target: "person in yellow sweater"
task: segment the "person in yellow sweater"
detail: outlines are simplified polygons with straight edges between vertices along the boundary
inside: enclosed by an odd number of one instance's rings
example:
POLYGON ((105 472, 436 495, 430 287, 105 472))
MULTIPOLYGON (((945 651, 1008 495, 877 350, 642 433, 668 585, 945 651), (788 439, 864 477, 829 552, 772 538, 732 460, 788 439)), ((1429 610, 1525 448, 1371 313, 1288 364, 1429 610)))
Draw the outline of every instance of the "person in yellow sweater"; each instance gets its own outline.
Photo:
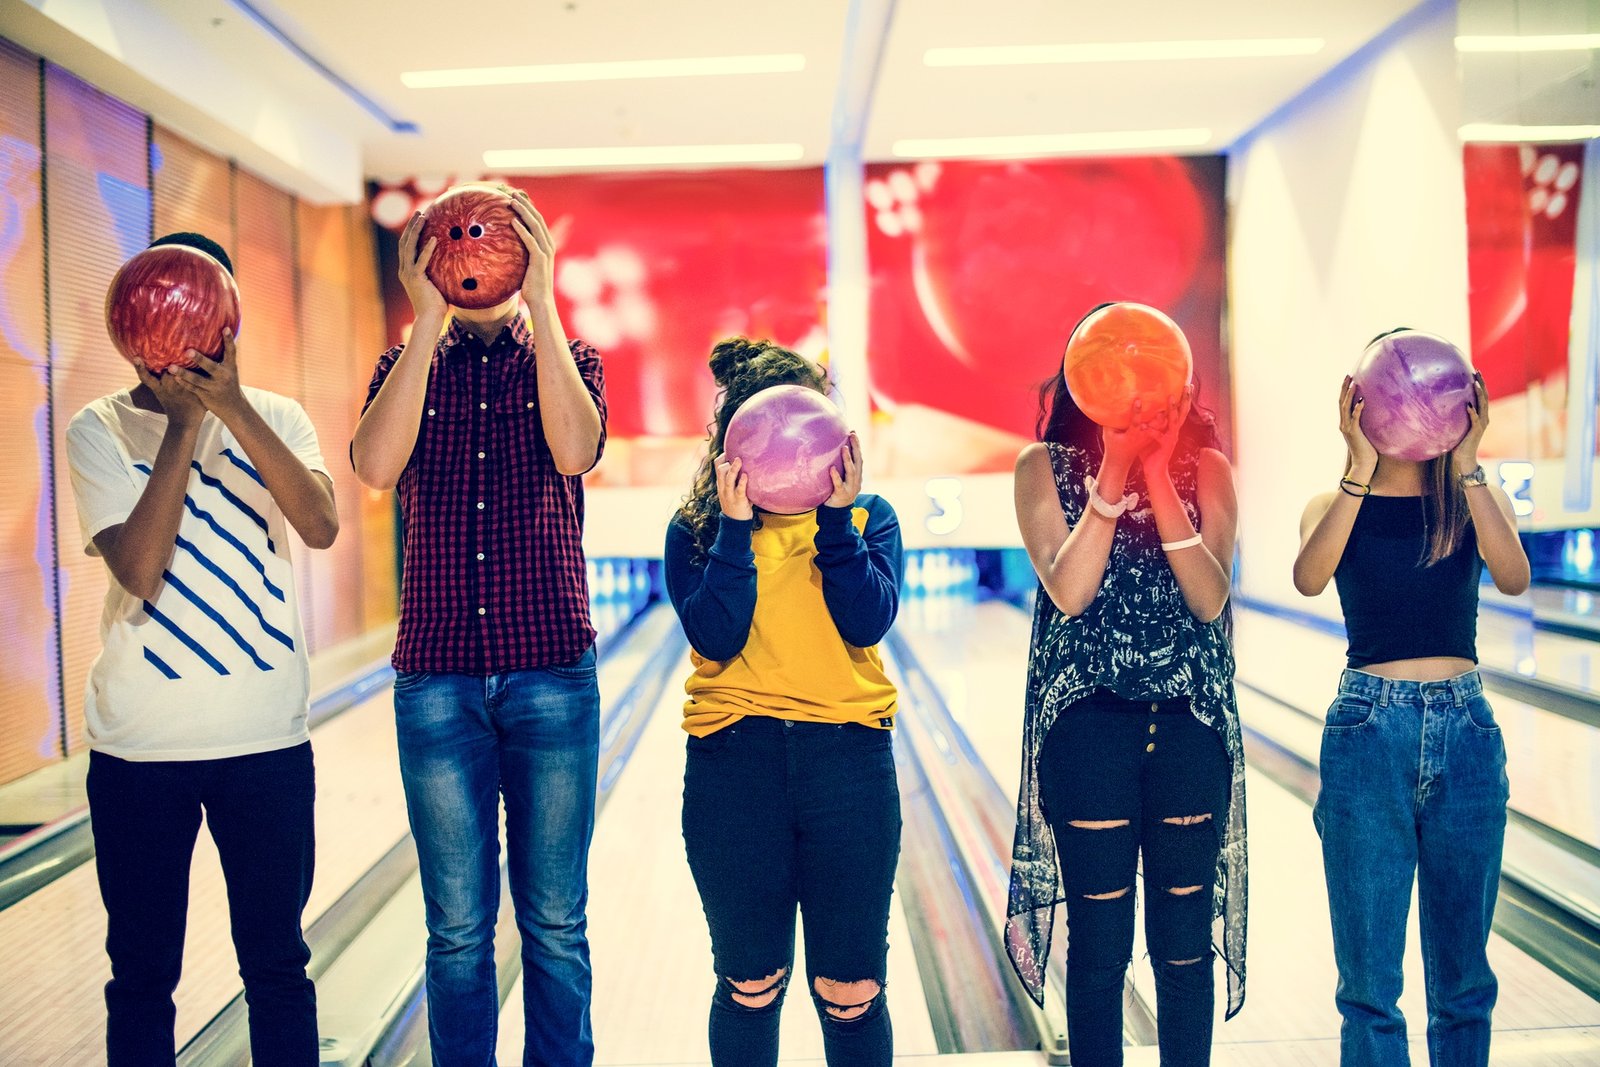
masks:
POLYGON ((755 393, 778 384, 799 384, 827 393, 828 375, 808 359, 770 343, 736 338, 716 344, 709 363, 720 390, 709 448, 689 498, 670 523, 664 551, 668 592, 693 649, 684 723, 688 736, 683 817, 687 853, 709 926, 718 978, 710 1009, 710 1048, 714 1067, 771 1067, 777 1063, 779 1015, 793 962, 797 907, 803 913, 808 977, 830 1067, 889 1067, 893 1035, 884 991, 889 906, 899 849, 901 818, 891 739, 898 695, 875 648, 896 617, 902 552, 898 519, 886 500, 861 493, 861 451, 853 434, 842 455, 833 493, 819 508, 792 516, 755 511, 746 495, 746 473, 722 454, 725 431, 734 412, 755 393))

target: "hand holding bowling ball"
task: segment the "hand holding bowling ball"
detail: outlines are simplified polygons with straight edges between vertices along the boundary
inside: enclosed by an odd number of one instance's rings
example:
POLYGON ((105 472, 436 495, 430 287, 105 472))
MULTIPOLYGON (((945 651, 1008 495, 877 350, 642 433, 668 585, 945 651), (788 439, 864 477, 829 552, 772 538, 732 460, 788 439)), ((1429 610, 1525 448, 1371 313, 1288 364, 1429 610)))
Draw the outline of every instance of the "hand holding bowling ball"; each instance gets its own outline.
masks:
POLYGON ((193 351, 216 359, 222 353, 224 327, 237 334, 241 321, 238 290, 230 273, 214 257, 189 246, 172 244, 147 249, 131 257, 116 273, 106 295, 105 310, 108 334, 119 353, 158 376, 174 365, 194 366, 193 351))
POLYGON ((748 475, 742 472, 742 460, 730 460, 724 452, 714 460, 719 503, 723 515, 732 520, 747 521, 753 518, 753 510, 747 494, 748 475))
POLYGON ((1144 432, 1153 435, 1154 439, 1141 455, 1147 485, 1155 477, 1164 476, 1170 472, 1170 463, 1178 442, 1179 436, 1191 410, 1193 386, 1185 386, 1180 396, 1168 404, 1165 409, 1154 413, 1144 420, 1144 432))
POLYGON ((1463 439, 1450 453, 1456 474, 1470 474, 1479 466, 1477 449, 1489 425, 1489 408, 1486 387, 1481 373, 1474 373, 1474 400, 1467 410, 1469 428, 1463 439))
POLYGON ((725 434, 725 456, 731 461, 738 461, 747 479, 748 500, 756 507, 777 514, 798 514, 814 509, 829 499, 836 490, 835 474, 843 473, 842 454, 850 435, 841 413, 824 394, 802 385, 788 384, 763 389, 744 402, 730 419, 725 434))
POLYGON ((1361 421, 1364 409, 1364 400, 1357 398, 1353 378, 1346 376, 1339 398, 1340 430, 1347 444, 1348 462, 1347 475, 1362 483, 1368 483, 1377 466, 1378 454, 1362 428, 1361 421))
POLYGON ((158 375, 150 372, 140 360, 134 360, 133 365, 141 384, 153 394, 163 414, 168 418, 168 430, 199 426, 207 413, 205 405, 193 391, 186 387, 176 371, 158 375))
POLYGON ((830 475, 834 484, 834 490, 824 502, 826 506, 841 508, 853 506, 861 490, 863 467, 860 443, 856 434, 851 431, 840 456, 842 470, 830 466, 830 475))
POLYGON ((1091 420, 1108 429, 1127 430, 1134 423, 1136 411, 1163 412, 1181 396, 1193 373, 1192 353, 1180 328, 1164 313, 1142 304, 1123 302, 1109 305, 1089 314, 1077 327, 1067 344, 1063 365, 1067 387, 1075 403, 1091 420))
POLYGON ((512 194, 511 206, 518 217, 513 226, 527 253, 527 267, 522 285, 522 294, 525 302, 537 313, 539 306, 553 296, 554 270, 554 240, 545 221, 534 207, 528 194, 522 190, 515 190, 512 194))
POLYGON ((1471 425, 1467 410, 1476 400, 1476 377, 1469 361, 1455 345, 1436 335, 1414 330, 1402 330, 1383 335, 1366 348, 1352 376, 1356 398, 1364 403, 1359 425, 1379 455, 1420 462, 1446 454, 1461 444, 1471 425))
POLYGON ((437 240, 430 237, 425 243, 421 237, 424 218, 421 212, 417 212, 406 225, 399 239, 399 265, 398 276, 418 320, 429 318, 441 324, 448 310, 448 305, 440 291, 429 278, 427 272, 437 247, 437 240))
POLYGON ((493 187, 470 185, 451 188, 434 200, 425 213, 421 232, 422 244, 435 243, 425 274, 450 306, 479 311, 496 306, 518 294, 529 266, 528 249, 516 231, 519 218, 510 195, 493 187))

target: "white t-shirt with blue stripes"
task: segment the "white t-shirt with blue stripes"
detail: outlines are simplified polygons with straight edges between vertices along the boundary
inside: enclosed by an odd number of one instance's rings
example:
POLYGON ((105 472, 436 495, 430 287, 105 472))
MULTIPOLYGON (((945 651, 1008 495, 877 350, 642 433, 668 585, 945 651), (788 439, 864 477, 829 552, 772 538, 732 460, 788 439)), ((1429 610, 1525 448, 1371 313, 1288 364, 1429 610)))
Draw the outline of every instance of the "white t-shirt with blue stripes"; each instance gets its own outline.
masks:
MULTIPOLYGON (((218 419, 207 413, 200 429, 175 548, 158 595, 150 602, 129 594, 111 576, 101 621, 102 650, 91 669, 84 700, 89 747, 131 761, 218 759, 286 748, 308 739, 309 670, 285 519, 243 449, 218 419)), ((85 551, 98 556, 94 536, 127 520, 144 488, 167 427, 167 416, 137 407, 126 390, 93 401, 73 418, 66 431, 69 464, 85 551)), ((260 389, 244 388, 247 400, 309 470, 328 474, 312 424, 298 402, 260 389)))

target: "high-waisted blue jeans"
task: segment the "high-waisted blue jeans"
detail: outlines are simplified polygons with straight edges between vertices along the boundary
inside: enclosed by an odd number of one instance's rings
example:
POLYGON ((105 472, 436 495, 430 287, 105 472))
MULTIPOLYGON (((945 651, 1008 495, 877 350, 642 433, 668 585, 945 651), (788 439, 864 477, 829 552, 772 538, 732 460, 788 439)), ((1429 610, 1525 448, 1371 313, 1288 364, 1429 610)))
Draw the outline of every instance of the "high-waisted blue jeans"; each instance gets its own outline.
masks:
POLYGON ((1433 683, 1395 681, 1347 669, 1327 718, 1321 752, 1321 791, 1313 813, 1323 850, 1337 968, 1342 1067, 1394 1067, 1409 1064, 1405 1020, 1397 1007, 1413 878, 1417 883, 1428 1014, 1428 1048, 1434 1067, 1470 1067, 1487 1064, 1497 983, 1485 955, 1498 891, 1508 792, 1504 743, 1476 671, 1433 683))

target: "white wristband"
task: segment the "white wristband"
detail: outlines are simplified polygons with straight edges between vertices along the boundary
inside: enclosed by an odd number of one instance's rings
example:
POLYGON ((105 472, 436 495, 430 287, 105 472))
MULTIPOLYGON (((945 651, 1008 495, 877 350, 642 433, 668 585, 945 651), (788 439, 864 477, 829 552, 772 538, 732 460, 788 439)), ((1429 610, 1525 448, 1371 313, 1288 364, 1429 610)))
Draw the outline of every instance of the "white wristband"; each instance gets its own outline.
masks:
POLYGON ((1130 508, 1136 505, 1138 498, 1137 493, 1127 492, 1116 505, 1105 501, 1098 491, 1097 481, 1091 474, 1085 477, 1085 486, 1091 506, 1102 516, 1109 519, 1117 519, 1130 508))
POLYGON ((1167 552, 1171 552, 1184 549, 1202 544, 1203 538, 1198 532, 1189 538, 1173 542, 1161 542, 1161 548, 1167 552))

